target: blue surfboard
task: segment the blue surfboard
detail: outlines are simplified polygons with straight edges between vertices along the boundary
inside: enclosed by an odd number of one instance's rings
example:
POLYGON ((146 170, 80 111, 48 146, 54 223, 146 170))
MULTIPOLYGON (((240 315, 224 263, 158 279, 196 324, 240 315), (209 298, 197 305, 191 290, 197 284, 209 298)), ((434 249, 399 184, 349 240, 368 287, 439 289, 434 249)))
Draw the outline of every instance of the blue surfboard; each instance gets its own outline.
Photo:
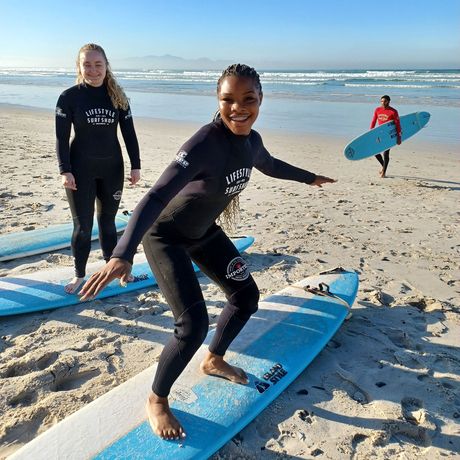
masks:
POLYGON ((70 459, 162 459, 166 460, 207 459, 240 431, 277 397, 314 359, 337 331, 349 312, 358 291, 358 275, 352 271, 338 269, 307 278, 267 298, 259 304, 259 308, 233 343, 225 356, 229 362, 246 370, 250 381, 248 385, 237 385, 225 380, 204 375, 198 369, 214 331, 209 332, 207 339, 175 384, 171 394, 172 410, 184 427, 188 437, 179 441, 165 441, 153 434, 145 415, 145 402, 150 391, 156 365, 149 368, 65 419, 42 434, 11 456, 10 460, 62 458, 70 459))
MULTIPOLYGON (((6 261, 24 257, 48 252, 68 247, 70 247, 73 228, 72 222, 64 224, 51 225, 45 228, 28 231, 8 233, 0 236, 0 261, 6 261)), ((125 229, 129 219, 129 212, 117 214, 115 221, 118 233, 125 229)), ((92 240, 98 239, 98 225, 94 224, 92 234, 92 240)))
MULTIPOLYGON (((15 277, 0 277, 0 317, 17 314, 51 309, 78 304, 80 300, 77 294, 72 295, 65 293, 64 286, 70 282, 74 275, 74 267, 65 267, 24 275, 19 275, 15 277)), ((152 286, 157 284, 144 255, 136 255, 132 271, 135 281, 128 283, 126 287, 120 287, 119 280, 115 280, 111 283, 99 294, 97 298, 105 298, 152 286)), ((232 240, 237 249, 242 252, 253 244, 255 238, 247 236, 232 240)), ((87 265, 87 272, 92 273, 103 266, 105 262, 98 262, 87 265)), ((194 265, 195 271, 200 270, 194 265)))
MULTIPOLYGON (((347 159, 352 160, 360 160, 372 156, 396 146, 397 144, 397 134, 395 124, 392 120, 390 122, 382 124, 352 140, 344 149, 344 154, 347 159)), ((416 112, 400 117, 401 131, 401 141, 403 142, 414 135, 427 125, 430 119, 430 114, 427 112, 416 112)))

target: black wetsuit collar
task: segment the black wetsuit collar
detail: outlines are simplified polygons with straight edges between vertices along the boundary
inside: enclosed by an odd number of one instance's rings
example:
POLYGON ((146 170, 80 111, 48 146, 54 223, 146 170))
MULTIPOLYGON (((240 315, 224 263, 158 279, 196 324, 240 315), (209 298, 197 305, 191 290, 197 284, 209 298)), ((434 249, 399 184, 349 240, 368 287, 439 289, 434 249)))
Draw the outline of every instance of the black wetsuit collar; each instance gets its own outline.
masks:
POLYGON ((93 94, 103 93, 104 91, 104 94, 107 90, 105 83, 104 83, 100 86, 96 87, 88 84, 84 82, 80 83, 80 85, 81 87, 86 89, 89 91, 93 92, 93 94))
POLYGON ((220 117, 216 122, 215 122, 217 126, 221 127, 225 133, 227 137, 233 145, 242 146, 246 143, 250 136, 250 134, 246 135, 237 135, 233 133, 223 121, 220 117))

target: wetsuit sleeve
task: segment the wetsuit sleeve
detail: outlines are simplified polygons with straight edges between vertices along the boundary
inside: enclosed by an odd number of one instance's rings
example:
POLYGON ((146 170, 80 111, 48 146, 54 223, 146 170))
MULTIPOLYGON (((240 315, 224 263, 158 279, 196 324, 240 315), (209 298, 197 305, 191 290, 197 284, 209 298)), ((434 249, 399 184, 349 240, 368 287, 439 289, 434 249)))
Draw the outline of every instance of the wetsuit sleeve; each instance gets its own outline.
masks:
POLYGON ((255 152, 254 167, 266 175, 280 179, 291 180, 303 183, 309 184, 313 183, 316 178, 315 174, 309 171, 297 167, 271 156, 264 146, 261 138, 259 134, 254 132, 253 138, 250 142, 254 142, 256 154, 255 152))
POLYGON ((135 130, 132 115, 131 110, 128 106, 128 110, 124 110, 120 109, 119 114, 119 119, 120 127, 125 144, 128 155, 130 159, 131 169, 141 169, 139 146, 135 130))
POLYGON ((58 164, 60 173, 71 172, 70 153, 70 143, 69 145, 71 131, 72 119, 72 112, 67 98, 63 93, 59 98, 57 104, 55 114, 56 144, 56 151, 58 160, 58 164))
POLYGON ((190 153, 182 148, 177 154, 175 159, 164 171, 155 184, 137 205, 121 238, 113 252, 112 257, 120 258, 133 263, 134 255, 144 235, 152 225, 172 198, 180 192, 188 182, 201 173, 208 160, 205 155, 202 155, 199 148, 193 149, 190 153))
POLYGON ((375 126, 377 121, 378 113, 377 115, 377 110, 375 110, 374 113, 370 126, 370 129, 373 129, 375 126))

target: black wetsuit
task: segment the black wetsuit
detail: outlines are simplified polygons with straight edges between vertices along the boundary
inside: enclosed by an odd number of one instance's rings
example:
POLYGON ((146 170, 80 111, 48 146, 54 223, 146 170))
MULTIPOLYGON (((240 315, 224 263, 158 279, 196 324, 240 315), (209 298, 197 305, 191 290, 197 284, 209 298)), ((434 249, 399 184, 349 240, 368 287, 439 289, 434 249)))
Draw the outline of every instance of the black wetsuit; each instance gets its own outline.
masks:
POLYGON ((257 308, 259 292, 245 262, 223 231, 215 224, 215 220, 229 204, 233 197, 246 187, 253 167, 270 176, 307 183, 313 182, 316 176, 312 173, 290 165, 271 156, 264 147, 260 135, 252 130, 249 136, 236 136, 219 120, 201 128, 180 150, 153 187, 136 207, 127 228, 112 255, 132 262, 136 249, 142 238, 145 252, 156 279, 172 310, 175 320, 174 335, 162 352, 152 389, 158 396, 167 397, 172 385, 206 337, 209 323, 205 304, 200 287, 193 270, 190 258, 224 291, 228 301, 220 316, 214 336, 209 348, 212 353, 223 356, 230 344, 257 308))
POLYGON ((85 277, 85 270, 91 246, 91 236, 95 201, 97 205, 97 214, 99 229, 99 237, 104 258, 108 261, 117 242, 115 219, 123 189, 124 174, 122 153, 117 134, 117 128, 119 123, 130 160, 132 169, 140 169, 139 148, 130 110, 115 109, 109 96, 106 86, 97 87, 81 84, 64 91, 59 98, 56 109, 56 147, 60 173, 71 172, 75 178, 77 191, 66 189, 74 224, 72 239, 72 249, 75 260, 75 276, 85 277), (72 124, 74 128, 74 137, 69 145, 72 124))

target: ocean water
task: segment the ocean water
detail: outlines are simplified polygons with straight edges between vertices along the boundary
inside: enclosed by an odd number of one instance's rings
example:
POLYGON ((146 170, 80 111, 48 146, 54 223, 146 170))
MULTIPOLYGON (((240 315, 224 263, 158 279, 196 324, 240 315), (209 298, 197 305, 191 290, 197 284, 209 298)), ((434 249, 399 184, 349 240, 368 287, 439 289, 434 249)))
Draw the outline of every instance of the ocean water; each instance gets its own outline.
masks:
MULTIPOLYGON (((429 125, 416 137, 422 140, 460 144, 460 70, 341 70, 332 71, 260 71, 264 95, 260 116, 255 128, 319 134, 353 138, 367 130, 374 110, 383 94, 389 94, 392 99, 391 104, 402 114, 425 110, 432 114, 429 125)), ((206 123, 210 120, 217 107, 215 92, 220 71, 121 70, 114 73, 130 98, 132 110, 135 116, 206 123)), ((24 69, 0 67, 0 104, 10 104, 53 109, 60 93, 75 82, 75 71, 66 69, 24 69)))

